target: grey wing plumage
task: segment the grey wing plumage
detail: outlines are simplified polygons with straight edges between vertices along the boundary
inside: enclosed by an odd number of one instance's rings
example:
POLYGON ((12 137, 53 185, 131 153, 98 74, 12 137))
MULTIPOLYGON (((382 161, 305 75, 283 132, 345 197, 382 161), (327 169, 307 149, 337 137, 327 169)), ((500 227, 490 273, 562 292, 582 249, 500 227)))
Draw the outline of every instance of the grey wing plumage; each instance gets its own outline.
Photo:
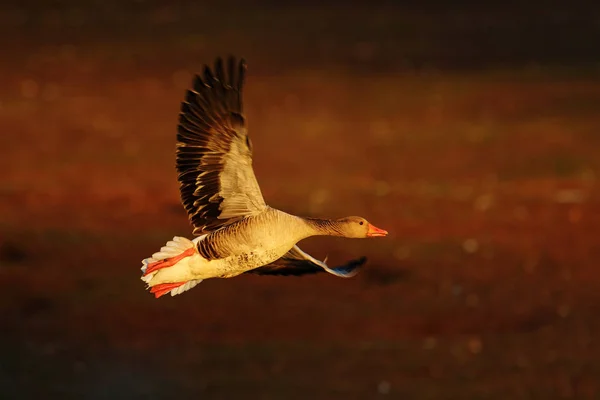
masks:
POLYGON ((177 138, 176 164, 182 202, 197 235, 222 227, 247 216, 261 212, 266 206, 252 167, 252 150, 242 109, 242 91, 246 67, 244 59, 237 62, 232 57, 228 60, 226 73, 222 61, 219 57, 216 61, 213 71, 206 65, 203 76, 195 76, 192 89, 188 90, 181 108, 177 138))
POLYGON ((267 265, 255 269, 247 272, 262 275, 301 275, 321 272, 325 271, 341 277, 351 277, 357 274, 359 269, 366 261, 366 257, 362 257, 358 259, 352 260, 343 265, 331 268, 323 261, 318 260, 301 250, 298 246, 294 246, 291 250, 279 259, 267 265))

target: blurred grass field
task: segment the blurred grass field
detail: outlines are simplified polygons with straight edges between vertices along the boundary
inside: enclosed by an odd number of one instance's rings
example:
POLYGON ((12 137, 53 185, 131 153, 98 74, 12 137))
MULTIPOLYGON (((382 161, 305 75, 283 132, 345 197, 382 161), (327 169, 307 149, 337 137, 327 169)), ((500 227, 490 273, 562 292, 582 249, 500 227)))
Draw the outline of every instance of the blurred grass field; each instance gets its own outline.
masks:
MULTIPOLYGON (((536 64, 475 70, 408 66, 384 45, 396 14, 374 13, 381 21, 356 37, 335 25, 332 55, 303 61, 300 43, 314 53, 310 37, 286 43, 294 28, 314 17, 323 31, 336 14, 290 13, 268 18, 282 28, 279 40, 258 29, 258 11, 245 32, 231 19, 223 26, 196 28, 184 23, 199 14, 171 13, 149 3, 146 13, 113 15, 115 30, 103 34, 88 10, 81 26, 74 12, 33 11, 15 30, 49 33, 44 37, 23 35, 11 61, 0 65, 1 94, 0 221, 1 342, 0 387, 9 398, 163 398, 199 396, 206 398, 461 398, 598 398, 600 370, 598 273, 600 220, 597 180, 599 171, 600 81, 594 65, 568 66, 536 64), (246 54, 249 64, 245 104, 254 151, 256 174, 268 204, 295 214, 329 217, 361 215, 390 232, 387 240, 353 241, 322 238, 306 241, 301 247, 320 258, 328 254, 333 262, 367 254, 370 261, 361 274, 350 281, 324 276, 289 278, 246 276, 228 280, 208 280, 184 296, 155 300, 139 280, 140 261, 174 235, 191 236, 179 198, 174 167, 174 137, 179 105, 191 76, 221 51, 246 54), (219 33, 212 39, 198 40, 210 27, 219 33), (272 46, 251 44, 268 37, 272 46)), ((404 39, 425 55, 433 52, 409 35, 432 21, 426 15, 414 20, 404 39)), ((360 8, 343 16, 348 26, 360 17, 360 8)))

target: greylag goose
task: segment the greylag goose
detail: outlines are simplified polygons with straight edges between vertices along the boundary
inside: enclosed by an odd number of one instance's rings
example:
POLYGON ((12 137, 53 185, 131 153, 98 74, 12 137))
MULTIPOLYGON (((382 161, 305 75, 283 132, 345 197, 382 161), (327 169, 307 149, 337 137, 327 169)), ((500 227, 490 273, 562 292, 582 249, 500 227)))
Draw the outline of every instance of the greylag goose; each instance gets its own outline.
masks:
POLYGON ((363 218, 354 216, 334 220, 298 217, 268 206, 264 200, 252 167, 252 145, 247 133, 246 122, 242 109, 242 95, 246 66, 244 59, 238 62, 233 58, 227 59, 227 66, 219 57, 212 70, 206 66, 202 77, 196 76, 182 103, 177 135, 176 162, 181 199, 193 227, 194 240, 176 236, 152 256, 142 261, 142 278, 156 298, 169 293, 173 296, 189 290, 206 278, 230 278, 247 272, 265 275, 300 275, 324 271, 340 277, 353 277, 366 258, 354 260, 338 267, 331 267, 302 251, 295 243, 312 236, 324 235, 354 238, 385 236, 387 232, 372 225, 363 218))

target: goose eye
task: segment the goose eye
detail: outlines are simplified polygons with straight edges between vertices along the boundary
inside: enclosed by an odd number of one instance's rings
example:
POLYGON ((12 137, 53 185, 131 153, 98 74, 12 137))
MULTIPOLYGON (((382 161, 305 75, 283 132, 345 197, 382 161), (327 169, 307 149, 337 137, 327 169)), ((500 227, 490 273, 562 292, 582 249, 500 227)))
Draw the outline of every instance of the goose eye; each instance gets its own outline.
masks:
POLYGON ((365 223, 362 221, 360 221, 359 224, 362 225, 365 223))

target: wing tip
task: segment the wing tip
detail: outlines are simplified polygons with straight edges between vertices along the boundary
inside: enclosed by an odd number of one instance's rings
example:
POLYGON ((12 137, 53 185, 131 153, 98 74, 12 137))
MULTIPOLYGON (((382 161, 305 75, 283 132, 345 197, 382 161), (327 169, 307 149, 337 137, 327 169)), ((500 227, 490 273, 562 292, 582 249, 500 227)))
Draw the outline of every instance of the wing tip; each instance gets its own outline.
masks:
POLYGON ((233 109, 241 112, 241 95, 245 80, 245 76, 247 69, 247 64, 244 57, 237 58, 232 55, 225 57, 217 57, 212 65, 208 64, 204 64, 200 70, 201 72, 194 75, 192 79, 192 86, 186 93, 185 102, 195 104, 199 102, 201 98, 210 105, 218 97, 233 109))
POLYGON ((244 82, 245 74, 248 68, 248 65, 245 57, 237 57, 231 54, 227 55, 229 56, 223 57, 219 56, 215 58, 213 65, 205 64, 201 68, 203 77, 199 74, 195 74, 193 80, 193 87, 200 89, 207 86, 212 87, 216 81, 225 86, 228 84, 235 89, 240 90, 244 82), (228 69, 227 74, 230 76, 226 76, 224 68, 225 60, 227 61, 228 69))
POLYGON ((326 271, 332 273, 337 276, 346 278, 350 278, 356 276, 359 272, 362 266, 367 262, 367 257, 365 256, 360 257, 360 258, 348 261, 346 264, 339 266, 331 268, 326 269, 326 271))

